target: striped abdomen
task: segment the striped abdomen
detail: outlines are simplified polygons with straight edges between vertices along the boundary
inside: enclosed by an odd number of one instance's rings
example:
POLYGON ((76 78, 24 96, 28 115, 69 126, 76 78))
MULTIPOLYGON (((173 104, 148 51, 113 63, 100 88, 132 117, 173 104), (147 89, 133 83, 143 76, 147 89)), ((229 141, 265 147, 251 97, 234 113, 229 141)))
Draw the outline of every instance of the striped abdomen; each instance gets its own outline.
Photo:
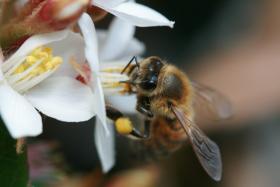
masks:
POLYGON ((159 117, 157 117, 152 121, 151 128, 150 136, 151 136, 149 140, 145 140, 140 143, 146 148, 142 151, 146 151, 147 155, 156 158, 164 156, 167 156, 168 154, 173 152, 178 149, 187 138, 187 136, 184 130, 177 120, 170 120, 159 117))

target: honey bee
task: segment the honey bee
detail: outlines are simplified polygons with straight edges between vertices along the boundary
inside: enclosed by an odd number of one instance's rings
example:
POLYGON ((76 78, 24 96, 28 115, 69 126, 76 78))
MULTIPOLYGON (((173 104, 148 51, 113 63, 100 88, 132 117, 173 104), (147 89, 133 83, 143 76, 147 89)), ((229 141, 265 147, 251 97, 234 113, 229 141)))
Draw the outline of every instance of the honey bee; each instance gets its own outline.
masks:
MULTIPOLYGON (((195 153, 202 166, 205 170, 214 180, 219 181, 221 178, 222 168, 222 164, 220 152, 218 145, 208 138, 199 128, 194 122, 195 112, 194 106, 196 101, 203 107, 208 108, 215 118, 228 118, 232 113, 231 106, 227 99, 221 94, 212 89, 194 82, 190 81, 186 74, 174 66, 162 60, 158 57, 154 56, 145 59, 138 63, 135 56, 121 72, 128 74, 129 80, 121 82, 131 86, 131 90, 137 94, 137 102, 136 109, 145 116, 145 125, 144 134, 130 126, 132 124, 118 123, 124 125, 117 131, 124 131, 128 134, 143 140, 143 144, 159 155, 168 152, 173 152, 179 148, 188 138, 195 153), (137 64, 130 65, 134 59, 137 64)), ((116 110, 111 118, 118 119, 123 115, 116 110)))

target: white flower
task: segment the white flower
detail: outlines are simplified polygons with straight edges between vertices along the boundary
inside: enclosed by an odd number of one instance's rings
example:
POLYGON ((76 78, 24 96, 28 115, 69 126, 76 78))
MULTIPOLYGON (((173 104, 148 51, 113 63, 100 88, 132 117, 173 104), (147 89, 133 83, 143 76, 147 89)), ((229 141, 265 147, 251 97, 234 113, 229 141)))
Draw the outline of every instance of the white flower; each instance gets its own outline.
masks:
MULTIPOLYGON (((101 44, 101 49, 98 53, 97 44, 97 40, 94 25, 90 17, 85 13, 80 20, 79 23, 82 33, 85 39, 85 52, 86 58, 93 73, 92 78, 95 80, 92 83, 95 99, 100 103, 97 109, 97 120, 95 128, 95 141, 98 153, 102 163, 103 171, 107 171, 113 166, 115 161, 114 144, 114 136, 113 125, 106 123, 106 115, 105 108, 104 95, 102 87, 100 78, 101 74, 100 71, 98 54, 100 54, 102 63, 101 62, 101 66, 104 64, 110 65, 104 61, 109 60, 121 59, 125 58, 124 62, 126 63, 128 58, 131 58, 132 54, 136 55, 144 50, 144 46, 135 40, 131 40, 133 37, 135 27, 118 19, 114 20, 110 28, 109 34, 102 31, 99 32, 99 40, 101 44), (118 30, 122 28, 123 34, 118 30), (124 35, 126 37, 119 38, 124 35), (115 39, 118 38, 119 40, 115 39)), ((128 96, 126 97, 135 100, 135 96, 128 96)), ((110 101, 116 101, 116 98, 110 101)), ((122 76, 125 80, 125 75, 122 76)), ((118 64, 115 62, 114 66, 118 64)))
POLYGON ((155 26, 166 26, 173 27, 174 23, 173 21, 170 21, 165 17, 161 14, 148 7, 134 2, 135 1, 121 0, 93 0, 92 5, 96 6, 114 15, 123 20, 136 26, 146 27, 155 26))
POLYGON ((99 72, 99 65, 98 50, 96 33, 94 25, 89 15, 84 13, 79 21, 79 25, 84 38, 85 38, 85 56, 92 72, 93 73, 91 77, 95 79, 90 82, 93 89, 95 102, 98 102, 96 110, 96 115, 97 117, 95 127, 95 142, 98 153, 101 160, 103 172, 107 172, 113 166, 115 162, 114 151, 113 127, 106 124, 106 120, 105 101, 102 87, 101 82, 98 76, 99 72))
POLYGON ((0 114, 12 137, 17 138, 29 136, 36 136, 42 132, 42 120, 40 114, 35 110, 37 109, 46 115, 59 120, 69 122, 74 122, 85 121, 93 117, 95 113, 93 103, 94 102, 90 88, 82 84, 73 78, 65 76, 50 76, 59 68, 61 63, 66 63, 71 57, 77 57, 76 52, 78 43, 76 43, 77 39, 76 35, 68 31, 62 31, 58 32, 32 36, 8 59, 1 63, 0 74, 0 114))
POLYGON ((101 30, 97 30, 98 41, 100 50, 99 55, 102 64, 106 61, 126 60, 130 60, 133 56, 142 54, 144 52, 145 48, 144 44, 140 42, 134 38, 135 30, 135 26, 122 20, 118 18, 114 18, 109 27, 108 31, 101 30))
MULTIPOLYGON (((131 40, 134 34, 135 26, 149 27, 150 26, 168 26, 173 27, 174 22, 170 21, 159 13, 145 6, 138 4, 133 1, 117 0, 93 0, 92 4, 105 10, 120 18, 113 23, 109 34, 106 38, 104 44, 101 49, 99 54, 96 33, 94 24, 91 19, 90 16, 85 13, 83 14, 78 22, 80 28, 85 41, 85 55, 92 72, 92 78, 91 85, 93 89, 95 101, 99 103, 96 108, 97 120, 95 128, 95 141, 97 150, 102 164, 102 168, 104 172, 108 171, 114 165, 115 159, 113 130, 113 126, 106 123, 106 116, 104 94, 100 77, 99 56, 100 54, 101 60, 111 60, 124 57, 125 56, 134 56, 135 50, 126 50, 128 46, 127 45, 131 40)), ((133 102, 137 101, 136 100, 135 96, 129 97, 129 96, 125 99, 129 99, 133 102)), ((141 51, 143 50, 143 46, 136 45, 135 47, 141 51)), ((112 98, 111 102, 117 100, 112 98)))
POLYGON ((105 31, 97 31, 99 42, 100 49, 99 54, 100 58, 101 74, 102 82, 105 96, 107 101, 114 107, 125 113, 132 114, 136 113, 135 107, 136 103, 136 95, 134 94, 128 95, 124 94, 120 94, 124 89, 123 85, 117 84, 120 80, 121 81, 127 80, 128 78, 125 74, 121 75, 120 73, 121 71, 132 57, 141 55, 145 51, 145 47, 143 43, 134 38, 135 26, 120 19, 115 18, 110 25, 108 33, 105 34, 105 31), (114 73, 110 73, 111 70, 114 70, 114 73), (110 85, 114 85, 113 89, 110 85))

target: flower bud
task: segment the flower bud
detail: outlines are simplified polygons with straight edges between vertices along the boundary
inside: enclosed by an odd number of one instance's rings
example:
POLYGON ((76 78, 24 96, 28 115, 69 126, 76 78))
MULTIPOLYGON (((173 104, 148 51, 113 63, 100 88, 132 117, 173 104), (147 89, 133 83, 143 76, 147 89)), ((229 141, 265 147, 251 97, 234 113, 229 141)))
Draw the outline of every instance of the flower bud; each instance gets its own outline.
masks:
POLYGON ((89 6, 87 10, 87 13, 91 16, 94 21, 98 21, 104 18, 108 13, 104 10, 98 7, 94 6, 89 6))
POLYGON ((22 39, 32 35, 37 34, 51 32, 61 30, 75 24, 83 12, 87 10, 91 0, 30 0, 21 6, 23 7, 18 7, 18 11, 13 18, 4 25, 0 27, 0 44, 4 51, 10 51, 18 47, 22 39))
POLYGON ((54 30, 58 30, 63 29, 72 24, 75 23, 80 16, 87 8, 89 4, 90 0, 46 0, 38 12, 37 15, 38 20, 41 21, 52 28, 54 30))

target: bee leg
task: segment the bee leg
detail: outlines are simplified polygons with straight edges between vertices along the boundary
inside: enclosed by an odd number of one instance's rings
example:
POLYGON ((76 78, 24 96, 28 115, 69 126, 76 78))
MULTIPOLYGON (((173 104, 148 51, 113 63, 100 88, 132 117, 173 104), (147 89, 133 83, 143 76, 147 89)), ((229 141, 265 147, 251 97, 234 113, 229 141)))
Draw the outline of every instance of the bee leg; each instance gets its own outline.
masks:
POLYGON ((106 105, 106 113, 108 118, 114 121, 115 121, 120 118, 125 116, 123 114, 123 113, 120 112, 120 111, 113 107, 109 105, 106 105))
POLYGON ((138 139, 145 140, 150 138, 150 126, 151 120, 147 119, 145 121, 144 127, 144 131, 142 135, 137 129, 134 129, 132 133, 129 135, 131 135, 136 138, 138 139))
POLYGON ((144 107, 140 105, 137 105, 136 110, 150 118, 154 117, 153 116, 153 113, 148 109, 147 109, 144 107))
POLYGON ((138 97, 137 106, 136 105, 136 110, 150 118, 154 117, 153 116, 153 114, 150 109, 150 102, 148 97, 146 97, 140 96, 142 97, 138 97))
POLYGON ((150 131, 149 133, 150 127, 150 120, 145 120, 144 132, 143 134, 138 130, 134 127, 132 125, 131 121, 127 118, 124 117, 123 113, 113 107, 109 105, 106 105, 106 109, 107 117, 114 121, 116 129, 116 131, 120 134, 125 135, 129 135, 135 138, 140 139, 145 139, 149 138, 149 137, 150 131))

